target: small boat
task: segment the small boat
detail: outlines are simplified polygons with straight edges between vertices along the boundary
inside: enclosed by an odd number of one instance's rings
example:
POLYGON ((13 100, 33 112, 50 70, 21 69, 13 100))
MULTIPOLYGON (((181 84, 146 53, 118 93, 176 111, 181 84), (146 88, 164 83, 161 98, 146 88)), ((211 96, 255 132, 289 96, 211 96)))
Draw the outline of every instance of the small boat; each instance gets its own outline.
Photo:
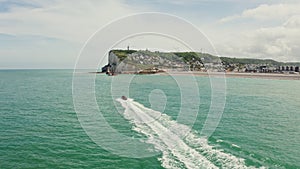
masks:
POLYGON ((126 96, 122 96, 121 99, 126 100, 127 100, 127 97, 126 96))

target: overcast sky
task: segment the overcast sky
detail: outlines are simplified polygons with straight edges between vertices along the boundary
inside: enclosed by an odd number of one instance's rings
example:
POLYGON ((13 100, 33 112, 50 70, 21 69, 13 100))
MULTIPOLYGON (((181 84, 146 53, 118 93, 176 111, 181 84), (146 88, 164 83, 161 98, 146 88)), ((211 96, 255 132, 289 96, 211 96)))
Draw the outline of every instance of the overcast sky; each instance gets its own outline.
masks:
MULTIPOLYGON (((73 68, 80 50, 88 39, 91 36, 100 28, 112 21, 124 16, 141 12, 162 12, 178 16, 190 22, 200 29, 208 38, 212 43, 220 56, 237 57, 260 58, 269 58, 281 61, 300 61, 300 1, 278 0, 269 1, 265 0, 173 0, 156 0, 152 1, 136 0, 72 0, 68 1, 54 0, 0 0, 0 68, 4 69, 9 68, 73 68)), ((141 42, 132 40, 129 45, 134 48, 146 48, 141 42)), ((179 49, 176 45, 171 48, 165 50, 179 49)), ((125 49, 126 44, 122 44, 125 49)))

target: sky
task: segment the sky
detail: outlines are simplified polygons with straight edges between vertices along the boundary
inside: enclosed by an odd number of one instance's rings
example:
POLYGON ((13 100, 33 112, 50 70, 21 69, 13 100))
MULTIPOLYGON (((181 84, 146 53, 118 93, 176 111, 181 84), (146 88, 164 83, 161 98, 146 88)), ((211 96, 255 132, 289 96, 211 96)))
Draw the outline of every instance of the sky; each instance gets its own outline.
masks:
MULTIPOLYGON (((52 0, 0 0, 0 69, 51 68, 62 68, 72 69, 81 50, 90 37, 101 28, 115 20, 130 15, 145 12, 159 12, 177 16, 189 22, 198 28, 210 41, 220 56, 230 57, 247 58, 272 59, 285 62, 300 61, 300 1, 296 0, 203 0, 155 0, 151 1, 141 0, 74 0, 70 1, 52 0)), ((154 38, 149 38, 150 44, 161 45, 155 48, 167 51, 181 50, 180 46, 168 41, 161 41, 154 38), (168 42, 169 46, 165 46, 168 42)), ((149 48, 148 43, 143 44, 139 38, 119 44, 118 48, 126 48, 128 43, 132 48, 139 49, 149 48)), ((145 39, 150 36, 144 36, 145 39)))

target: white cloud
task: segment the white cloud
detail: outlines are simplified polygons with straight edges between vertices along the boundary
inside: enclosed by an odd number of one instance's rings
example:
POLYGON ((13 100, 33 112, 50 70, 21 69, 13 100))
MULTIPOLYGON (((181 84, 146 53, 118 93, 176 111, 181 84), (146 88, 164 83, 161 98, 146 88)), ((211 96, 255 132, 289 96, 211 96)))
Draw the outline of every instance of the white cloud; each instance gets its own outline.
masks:
POLYGON ((19 6, 14 6, 10 12, 0 13, 0 22, 1 24, 0 33, 13 34, 23 34, 38 35, 63 39, 71 41, 76 41, 83 42, 100 27, 112 20, 137 11, 117 1, 83 1, 79 0, 65 1, 42 1, 30 0, 25 3, 32 3, 41 7, 37 8, 30 8, 19 6))
POLYGON ((300 16, 296 18, 294 15, 292 20, 292 18, 285 23, 279 26, 271 27, 260 28, 252 30, 244 30, 240 31, 236 30, 235 35, 226 39, 224 43, 220 44, 220 43, 216 44, 217 48, 222 55, 229 56, 241 57, 260 58, 265 59, 269 58, 281 61, 287 61, 285 62, 294 61, 300 61, 300 46, 299 48, 300 41, 300 29, 296 27, 297 21, 300 20, 300 16))
POLYGON ((274 4, 270 5, 266 4, 263 4, 255 8, 251 9, 244 10, 241 15, 236 15, 225 17, 220 20, 220 22, 227 22, 234 21, 238 19, 254 19, 262 21, 270 20, 283 21, 291 17, 291 16, 299 14, 300 4, 300 3, 291 3, 285 4, 281 3, 279 4, 274 4))
POLYGON ((241 14, 225 17, 218 22, 218 26, 221 28, 217 35, 224 34, 223 39, 216 37, 214 40, 217 49, 221 55, 226 56, 257 58, 267 59, 268 58, 274 59, 280 61, 300 61, 300 46, 299 48, 300 40, 300 3, 295 3, 293 4, 289 3, 285 4, 281 3, 282 4, 276 4, 268 5, 264 4, 252 9, 244 10, 241 14))
POLYGON ((94 0, 87 1, 77 0, 68 1, 50 0, 38 1, 40 0, 24 0, 18 2, 19 4, 12 4, 9 10, 0 12, 0 44, 5 44, 0 46, 0 68, 14 67, 31 68, 72 68, 79 52, 84 43, 93 33, 106 24, 113 20, 128 14, 135 13, 143 9, 137 9, 129 6, 119 1, 114 1, 104 0, 100 1, 94 0), (7 35, 12 35, 9 41, 4 37, 7 35), (48 39, 55 39, 54 41, 48 39))

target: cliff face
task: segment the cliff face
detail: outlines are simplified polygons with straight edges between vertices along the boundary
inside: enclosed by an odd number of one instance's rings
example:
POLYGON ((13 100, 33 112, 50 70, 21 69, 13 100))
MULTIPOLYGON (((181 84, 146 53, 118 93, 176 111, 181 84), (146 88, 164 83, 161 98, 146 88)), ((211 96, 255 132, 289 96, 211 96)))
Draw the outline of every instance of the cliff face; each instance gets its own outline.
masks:
POLYGON ((112 73, 116 72, 117 68, 119 64, 120 60, 117 55, 115 55, 111 50, 109 53, 108 62, 109 67, 110 65, 110 70, 112 73))
POLYGON ((102 68, 102 72, 106 72, 108 75, 112 75, 124 72, 130 72, 134 73, 138 71, 136 66, 133 64, 128 63, 126 58, 131 56, 130 55, 130 53, 127 57, 127 54, 123 54, 122 52, 122 56, 118 56, 120 55, 120 52, 110 51, 109 53, 108 60, 108 64, 103 67, 102 68))

